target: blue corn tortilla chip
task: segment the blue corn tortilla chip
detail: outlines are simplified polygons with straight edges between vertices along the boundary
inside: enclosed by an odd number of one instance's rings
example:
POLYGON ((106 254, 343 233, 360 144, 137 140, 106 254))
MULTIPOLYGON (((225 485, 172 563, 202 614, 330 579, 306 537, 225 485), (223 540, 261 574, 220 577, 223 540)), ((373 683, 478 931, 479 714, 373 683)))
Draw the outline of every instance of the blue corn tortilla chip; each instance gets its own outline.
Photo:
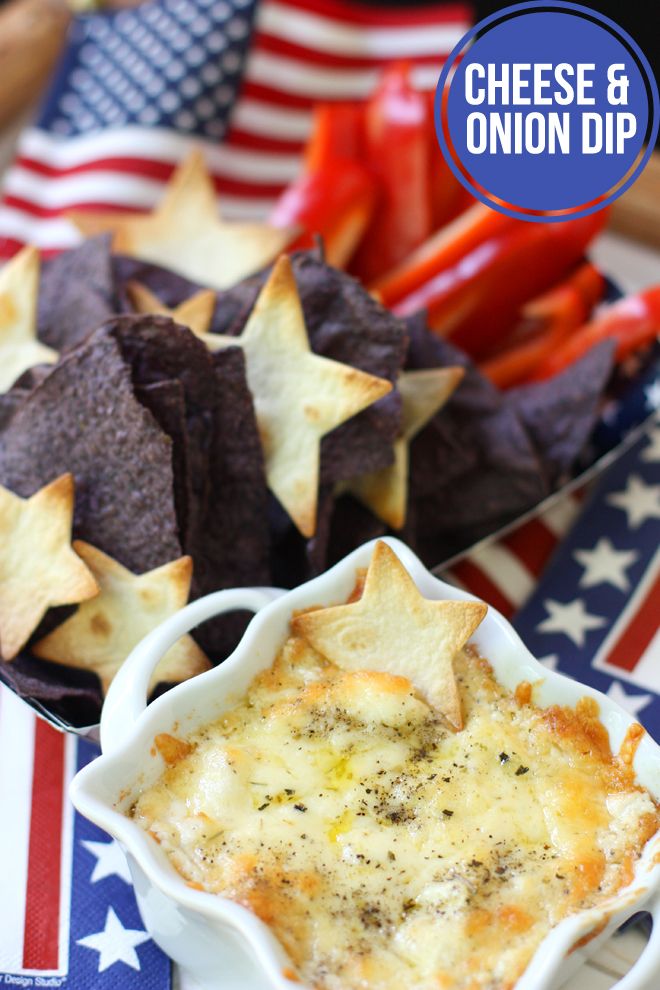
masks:
MULTIPOLYGON (((194 559, 192 598, 229 586, 269 583, 268 557, 269 539, 266 512, 267 492, 263 459, 251 396, 247 386, 243 355, 239 348, 229 348, 213 355, 193 333, 166 317, 132 315, 115 318, 99 332, 111 334, 119 342, 124 359, 130 364, 138 398, 151 403, 150 408, 173 442, 175 496, 178 507, 186 506, 184 517, 179 516, 182 548, 194 559), (181 391, 185 425, 165 421, 164 410, 154 407, 154 400, 164 401, 155 388, 175 382, 181 391)), ((221 659, 235 647, 246 621, 226 616, 202 626, 195 635, 212 659, 221 659)), ((171 396, 167 400, 167 416, 173 415, 171 396)))
POLYGON ((39 339, 59 352, 68 351, 84 340, 92 331, 119 309, 110 250, 110 235, 102 235, 86 241, 79 247, 62 253, 43 263, 39 289, 37 325, 39 339))
POLYGON ((63 676, 62 669, 24 653, 10 663, 0 660, 0 680, 13 690, 16 694, 29 702, 38 701, 64 721, 74 726, 93 725, 99 720, 102 701, 97 678, 91 672, 68 669, 63 676))
POLYGON ((202 287, 175 272, 152 263, 122 255, 114 255, 112 259, 112 267, 120 313, 131 313, 135 311, 127 292, 127 285, 134 281, 146 286, 167 308, 173 308, 199 291, 202 287))
POLYGON ((74 535, 99 547, 130 569, 140 573, 181 556, 173 493, 172 445, 151 414, 135 399, 130 372, 115 341, 106 336, 92 338, 59 362, 21 403, 0 435, 0 483, 25 498, 61 474, 70 471, 75 479, 74 535))
POLYGON ((172 441, 173 492, 181 542, 185 546, 188 533, 188 528, 193 497, 189 467, 188 436, 186 426, 185 403, 183 389, 181 382, 174 380, 163 381, 135 387, 135 395, 139 402, 150 411, 164 432, 172 441))
POLYGON ((603 341, 563 372, 548 380, 512 389, 506 393, 506 401, 524 424, 543 463, 550 486, 556 488, 565 483, 572 475, 572 470, 588 442, 597 422, 603 395, 613 371, 616 346, 614 341, 603 341))
POLYGON ((413 441, 410 447, 410 471, 408 516, 402 536, 412 544, 428 564, 436 565, 535 505, 549 493, 550 487, 546 471, 528 431, 515 410, 502 394, 479 372, 466 355, 428 330, 422 314, 407 320, 410 341, 406 367, 413 369, 459 365, 465 368, 464 379, 448 402, 413 441))

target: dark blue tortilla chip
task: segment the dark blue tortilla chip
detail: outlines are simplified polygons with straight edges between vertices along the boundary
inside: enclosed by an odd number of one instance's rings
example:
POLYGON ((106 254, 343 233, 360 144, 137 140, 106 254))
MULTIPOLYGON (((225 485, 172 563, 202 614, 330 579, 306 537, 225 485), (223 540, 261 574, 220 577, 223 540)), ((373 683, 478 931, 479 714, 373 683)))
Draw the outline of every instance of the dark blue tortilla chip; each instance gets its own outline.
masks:
POLYGON ((73 474, 75 481, 74 536, 90 542, 138 574, 167 562, 181 555, 173 493, 172 445, 149 411, 135 399, 130 371, 115 340, 103 335, 91 339, 70 353, 37 385, 17 408, 0 437, 0 483, 25 498, 66 471, 73 474))
POLYGON ((429 331, 422 315, 408 321, 410 341, 406 368, 415 369, 461 364, 465 369, 465 377, 449 401, 411 443, 408 516, 403 535, 429 565, 436 565, 539 503, 550 491, 546 471, 527 429, 515 410, 506 399, 478 370, 464 354, 429 331))
MULTIPOLYGON (((252 400, 247 385, 243 354, 237 347, 212 355, 201 341, 186 328, 165 317, 135 316, 117 317, 98 332, 111 334, 119 342, 124 359, 130 364, 137 396, 145 401, 173 442, 174 488, 178 507, 187 506, 184 517, 179 516, 181 540, 184 551, 192 556, 194 564, 192 598, 230 586, 267 584, 269 580, 268 559, 269 537, 266 513, 267 493, 262 454, 252 400), (173 404, 173 396, 160 395, 157 386, 170 388, 175 382, 183 402, 183 424, 173 404)), ((246 622, 224 617, 207 624, 195 634, 212 659, 220 659, 234 647, 246 622)))
POLYGON ((59 352, 68 351, 84 340, 91 332, 113 314, 119 311, 110 251, 110 235, 102 235, 86 241, 79 247, 62 253, 43 263, 40 281, 38 305, 38 336, 45 343, 59 352))
POLYGON ((512 389, 506 393, 506 401, 524 424, 543 463, 550 486, 555 489, 568 480, 597 423, 603 395, 613 370, 616 346, 614 341, 603 341, 563 372, 548 380, 512 389))
POLYGON ((122 255, 114 255, 112 259, 112 268, 120 313, 133 313, 134 309, 128 296, 126 289, 129 282, 135 281, 145 286, 168 308, 174 308, 203 288, 183 276, 152 263, 122 255))

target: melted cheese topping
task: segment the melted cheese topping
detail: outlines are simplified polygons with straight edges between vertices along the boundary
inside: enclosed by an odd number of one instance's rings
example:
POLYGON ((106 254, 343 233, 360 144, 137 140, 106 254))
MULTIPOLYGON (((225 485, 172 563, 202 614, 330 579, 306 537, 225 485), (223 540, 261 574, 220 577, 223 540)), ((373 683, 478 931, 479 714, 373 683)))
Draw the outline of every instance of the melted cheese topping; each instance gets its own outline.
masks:
POLYGON ((272 668, 259 676, 239 706, 180 745, 156 740, 171 766, 137 801, 131 813, 162 845, 176 868, 191 884, 231 898, 255 912, 277 934, 305 984, 327 990, 504 990, 513 986, 549 929, 570 913, 603 900, 631 879, 634 861, 660 822, 651 796, 635 785, 629 767, 612 757, 594 703, 586 699, 578 710, 535 708, 522 691, 515 698, 497 684, 487 663, 468 649, 456 660, 466 728, 457 734, 416 693, 408 679, 371 672, 341 672, 300 640, 290 637, 272 668))

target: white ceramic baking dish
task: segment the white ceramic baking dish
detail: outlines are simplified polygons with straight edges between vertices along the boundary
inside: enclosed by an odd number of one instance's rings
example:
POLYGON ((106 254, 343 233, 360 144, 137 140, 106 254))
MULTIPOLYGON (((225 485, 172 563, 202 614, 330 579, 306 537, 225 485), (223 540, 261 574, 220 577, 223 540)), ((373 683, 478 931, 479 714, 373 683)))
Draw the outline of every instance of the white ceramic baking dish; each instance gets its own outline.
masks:
MULTIPOLYGON (((256 673, 270 665, 286 635, 293 609, 345 602, 353 588, 357 569, 368 566, 374 543, 359 548, 325 574, 287 593, 274 589, 236 589, 218 592, 192 603, 155 630, 132 652, 114 681, 106 699, 101 720, 102 756, 80 772, 72 783, 71 796, 77 809, 117 839, 126 852, 144 925, 161 948, 208 990, 292 990, 294 984, 284 976, 289 960, 268 928, 246 909, 226 899, 188 888, 154 840, 125 815, 140 787, 153 781, 164 767, 153 747, 154 736, 162 731, 184 736, 216 718, 239 699, 256 673), (146 696, 151 672, 164 653, 180 636, 208 618, 238 608, 256 612, 235 652, 221 666, 178 686, 146 707, 146 696)), ((656 990, 660 985, 660 832, 649 841, 637 867, 634 882, 604 906, 567 918, 546 937, 515 990, 557 990, 622 922, 640 909, 652 912, 655 926, 647 947, 631 971, 617 984, 617 990, 656 990)), ((597 691, 544 668, 533 658, 507 621, 492 607, 473 639, 493 666, 499 682, 512 689, 523 680, 537 684, 533 698, 539 704, 573 705, 586 694, 596 698, 614 751, 618 751, 633 719, 621 708, 597 691)), ((387 539, 426 598, 464 599, 473 597, 435 578, 403 543, 387 539)), ((660 748, 646 735, 637 750, 634 767, 639 781, 660 800, 660 748)))

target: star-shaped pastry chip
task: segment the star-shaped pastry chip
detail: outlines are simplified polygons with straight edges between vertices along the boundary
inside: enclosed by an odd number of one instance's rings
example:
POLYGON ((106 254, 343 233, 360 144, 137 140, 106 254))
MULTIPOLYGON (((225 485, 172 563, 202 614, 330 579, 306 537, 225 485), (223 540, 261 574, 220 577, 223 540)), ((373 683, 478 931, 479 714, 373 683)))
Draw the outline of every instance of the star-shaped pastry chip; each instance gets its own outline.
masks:
MULTIPOLYGON (((96 548, 82 541, 74 541, 74 548, 94 575, 100 589, 97 598, 85 603, 68 619, 33 647, 34 654, 42 659, 95 672, 99 678, 105 694, 113 678, 134 647, 153 629, 187 603, 192 575, 192 559, 185 556, 144 574, 136 575, 96 548)), ((184 636, 170 649, 157 666, 151 681, 152 688, 160 681, 181 681, 209 669, 211 663, 190 636, 184 636)))
POLYGON ((453 669, 453 661, 485 616, 488 606, 477 602, 424 599, 394 552, 383 542, 378 542, 371 559, 361 599, 350 604, 314 610, 296 616, 292 621, 292 631, 302 636, 318 651, 344 670, 374 670, 406 677, 434 708, 440 711, 457 730, 463 726, 460 698, 453 669))
POLYGON ((409 445, 414 438, 447 401, 463 378, 464 370, 461 366, 405 372, 398 378, 397 387, 402 397, 402 433, 394 444, 394 463, 379 471, 359 476, 342 486, 340 490, 352 494, 391 528, 400 529, 404 526, 406 517, 409 465, 409 445))
POLYGON ((262 289, 240 337, 221 337, 222 344, 240 344, 245 354, 248 385, 252 394, 264 453, 268 485, 303 535, 311 538, 316 527, 321 437, 392 390, 392 383, 342 363, 315 354, 311 351, 298 291, 289 258, 281 255, 262 289))
POLYGON ((40 265, 38 250, 33 247, 26 247, 17 254, 4 268, 0 274, 0 392, 6 392, 23 372, 37 364, 54 363, 58 358, 58 353, 40 342, 37 337, 37 305, 40 265))
POLYGON ((189 328, 195 334, 204 338, 210 336, 209 331, 216 304, 216 293, 212 290, 203 290, 195 294, 174 308, 169 308, 145 286, 138 282, 132 281, 127 284, 127 291, 131 302, 136 312, 143 314, 155 314, 169 317, 178 323, 189 328))
POLYGON ((202 285, 219 290, 228 288, 271 263, 296 236, 297 231, 255 222, 224 221, 218 214, 215 188, 200 151, 193 151, 175 172, 159 205, 148 215, 76 212, 70 214, 70 218, 82 233, 89 237, 106 232, 113 232, 113 250, 166 267, 202 285))
POLYGON ((64 474, 25 500, 0 485, 0 653, 5 661, 12 660, 26 643, 49 607, 76 604, 97 595, 98 587, 93 575, 71 546, 71 531, 74 503, 74 483, 71 474, 64 474))

